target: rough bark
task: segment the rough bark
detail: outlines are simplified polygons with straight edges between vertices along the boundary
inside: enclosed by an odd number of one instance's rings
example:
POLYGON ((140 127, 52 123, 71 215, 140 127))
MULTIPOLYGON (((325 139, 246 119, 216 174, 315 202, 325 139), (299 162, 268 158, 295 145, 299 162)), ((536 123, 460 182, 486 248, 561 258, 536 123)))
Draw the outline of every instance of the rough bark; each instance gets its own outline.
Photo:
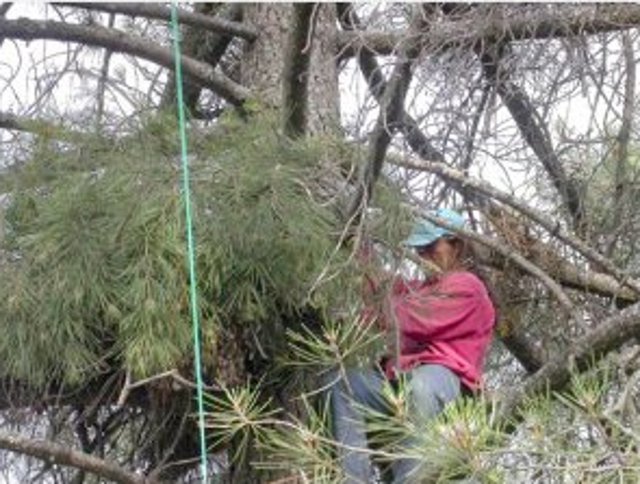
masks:
POLYGON ((311 54, 313 46, 314 11, 320 6, 316 4, 294 4, 291 26, 286 51, 282 85, 283 90, 282 97, 283 103, 284 129, 288 136, 295 137, 303 135, 306 131, 308 112, 308 79, 311 54))
MULTIPOLYGON (((281 83, 289 29, 293 8, 290 4, 261 4, 245 4, 243 17, 246 22, 260 32, 260 36, 245 49, 241 70, 241 83, 251 89, 254 98, 271 108, 280 108, 282 104, 282 90, 281 83)), ((336 9, 334 4, 321 4, 318 9, 312 44, 308 78, 308 134, 334 132, 339 125, 339 96, 335 58, 336 9)))
POLYGON ((523 333, 520 322, 501 318, 499 330, 499 337, 511 355, 513 355, 527 373, 532 374, 539 370, 544 364, 546 360, 539 348, 523 333))

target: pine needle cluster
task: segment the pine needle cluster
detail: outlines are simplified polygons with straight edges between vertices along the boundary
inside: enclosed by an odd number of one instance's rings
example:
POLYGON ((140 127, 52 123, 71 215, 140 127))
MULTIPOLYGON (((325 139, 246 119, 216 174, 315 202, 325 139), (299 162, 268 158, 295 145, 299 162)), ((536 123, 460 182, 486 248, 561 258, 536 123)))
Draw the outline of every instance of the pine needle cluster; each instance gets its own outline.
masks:
MULTIPOLYGON (((137 379, 175 368, 189 369, 192 349, 179 159, 174 119, 154 116, 139 131, 113 145, 71 147, 39 138, 30 161, 15 179, 6 216, 7 229, 3 247, 8 259, 0 285, 0 319, 3 335, 0 345, 3 374, 38 386, 52 379, 77 384, 115 368, 126 370, 137 379)), ((318 197, 319 167, 334 163, 357 163, 357 153, 332 139, 290 140, 280 135, 268 119, 260 118, 249 123, 230 117, 206 134, 191 131, 190 159, 194 202, 199 300, 206 371, 212 379, 244 381, 247 361, 275 359, 286 351, 285 332, 302 329, 304 322, 314 324, 354 306, 359 290, 352 268, 350 252, 339 248, 339 235, 343 227, 332 204, 318 197)))

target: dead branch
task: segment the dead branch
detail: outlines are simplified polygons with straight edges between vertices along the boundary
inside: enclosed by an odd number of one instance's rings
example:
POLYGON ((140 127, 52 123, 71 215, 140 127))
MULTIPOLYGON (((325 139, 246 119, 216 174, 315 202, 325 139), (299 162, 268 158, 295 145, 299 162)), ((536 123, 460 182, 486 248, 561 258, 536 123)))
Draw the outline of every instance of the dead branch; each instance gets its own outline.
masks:
MULTIPOLYGON (((118 52, 137 56, 158 64, 173 71, 174 61, 172 50, 154 43, 118 30, 95 25, 91 26, 75 25, 62 22, 50 21, 37 21, 24 18, 14 20, 0 19, 0 30, 6 38, 12 38, 26 41, 40 39, 74 42, 103 47, 118 52)), ((217 72, 207 64, 186 56, 182 56, 182 65, 185 75, 189 76, 197 83, 215 92, 233 105, 240 106, 249 95, 249 90, 217 72)))
POLYGON ((527 379, 522 386, 517 388, 500 400, 500 416, 504 419, 516 417, 517 408, 529 398, 542 392, 562 389, 571 378, 572 372, 584 370, 610 352, 640 333, 640 303, 636 303, 610 317, 601 323, 594 329, 575 341, 561 353, 552 358, 538 371, 527 379))
POLYGON ((501 68, 502 51, 500 47, 495 47, 480 53, 483 71, 490 83, 494 86, 511 115, 524 139, 543 165, 553 185, 556 189, 571 217, 574 227, 580 234, 583 230, 585 219, 584 209, 578 186, 567 174, 553 147, 546 128, 542 123, 541 118, 523 90, 510 80, 510 73, 501 68))
POLYGON ((633 46, 629 35, 625 32, 622 37, 623 54, 625 61, 625 83, 623 109, 620 129, 616 138, 613 207, 613 213, 611 219, 612 234, 606 248, 606 254, 611 255, 614 251, 619 234, 619 229, 623 221, 623 215, 629 182, 627 172, 628 159, 635 103, 636 65, 633 46))
MULTIPOLYGON (((239 22, 195 12, 191 12, 183 9, 178 9, 178 16, 180 23, 204 29, 226 35, 240 37, 250 41, 254 40, 258 34, 251 26, 239 22)), ((120 14, 143 17, 150 19, 156 19, 168 21, 171 19, 171 9, 160 4, 148 3, 68 3, 57 3, 60 5, 104 12, 114 14, 120 14)))
MULTIPOLYGON (((604 4, 587 6, 566 11, 561 15, 539 8, 537 13, 534 9, 531 15, 523 15, 521 7, 510 15, 505 14, 478 16, 478 9, 470 9, 467 15, 461 15, 449 21, 434 22, 425 36, 425 48, 432 52, 441 52, 454 48, 471 49, 500 42, 505 42, 559 38, 593 34, 623 30, 640 26, 640 6, 628 4, 604 4)), ((343 56, 355 56, 361 49, 367 49, 382 55, 390 55, 406 36, 406 32, 362 32, 344 31, 337 34, 337 43, 343 56)), ((505 5, 497 7, 505 9, 510 7, 505 5)))
MULTIPOLYGON (((97 91, 96 114, 96 132, 100 134, 102 121, 104 113, 104 109, 106 90, 110 61, 113 51, 109 49, 106 49, 103 60, 98 81, 97 91)), ((115 14, 109 14, 108 27, 113 28, 115 24, 115 14)))
POLYGON ((349 210, 350 217, 354 214, 359 213, 368 202, 371 196, 374 185, 380 174, 392 136, 402 124, 402 119, 405 112, 404 101, 410 84, 412 67, 421 48, 420 36, 410 33, 419 31, 422 24, 422 18, 417 12, 414 17, 406 43, 401 46, 398 53, 396 65, 391 75, 390 80, 381 97, 379 115, 369 141, 367 159, 360 183, 349 210))
MULTIPOLYGON (((368 84, 371 93, 380 105, 382 103, 383 95, 386 89, 387 85, 379 65, 376 59, 376 55, 374 51, 366 47, 358 50, 356 56, 360 70, 368 84)), ((426 159, 444 162, 444 156, 432 145, 428 139, 421 131, 416 121, 407 113, 403 109, 402 120, 400 128, 412 149, 420 156, 426 159)), ((359 19, 351 4, 339 4, 340 12, 340 21, 343 28, 350 31, 362 31, 359 19)))
POLYGON ((620 295, 625 285, 640 295, 640 282, 630 278, 610 260, 585 243, 579 238, 570 234, 559 224, 517 198, 501 191, 483 181, 472 178, 460 171, 438 162, 421 160, 421 161, 393 158, 391 162, 396 165, 411 169, 426 171, 442 178, 447 181, 484 195, 491 199, 500 201, 518 211, 544 228, 553 236, 578 252, 588 260, 597 264, 616 278, 617 281, 606 280, 606 276, 598 277, 600 283, 596 283, 594 278, 589 284, 586 275, 569 278, 575 281, 575 285, 586 284, 581 287, 591 287, 598 292, 608 293, 609 289, 615 289, 610 295, 620 295))

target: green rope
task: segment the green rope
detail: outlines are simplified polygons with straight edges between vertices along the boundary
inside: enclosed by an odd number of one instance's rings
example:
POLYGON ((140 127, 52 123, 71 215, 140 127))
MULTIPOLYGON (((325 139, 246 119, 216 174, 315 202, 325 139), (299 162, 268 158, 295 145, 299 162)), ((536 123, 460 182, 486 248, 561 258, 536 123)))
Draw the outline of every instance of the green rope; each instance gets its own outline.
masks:
POLYGON ((179 128, 181 147, 181 154, 183 177, 183 192, 186 221, 186 227, 188 250, 188 258, 190 290, 190 299, 193 328, 194 362, 196 377, 197 396, 201 462, 201 470, 202 482, 206 484, 207 480, 207 453, 204 420, 203 381, 202 375, 201 360, 200 326, 197 299, 197 292, 195 262, 195 254, 189 180, 189 171, 187 153, 187 141, 185 117, 183 99, 183 89, 180 48, 180 34, 177 16, 176 1, 172 1, 171 17, 175 62, 177 103, 178 107, 179 128))

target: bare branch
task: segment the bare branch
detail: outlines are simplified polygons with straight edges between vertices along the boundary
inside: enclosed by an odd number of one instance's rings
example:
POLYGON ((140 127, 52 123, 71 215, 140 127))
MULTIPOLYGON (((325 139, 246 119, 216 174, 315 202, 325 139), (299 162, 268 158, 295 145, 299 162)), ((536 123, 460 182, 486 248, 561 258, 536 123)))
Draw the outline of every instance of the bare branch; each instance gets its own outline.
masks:
MULTIPOLYGON (((0 18, 4 18, 9 10, 13 6, 13 2, 5 2, 1 4, 0 5, 0 18)), ((0 36, 0 48, 4 42, 5 38, 4 36, 0 36)))
POLYGON ((576 184, 566 173, 552 145, 545 127, 540 117, 524 92, 510 80, 510 73, 501 68, 500 62, 501 58, 500 46, 487 51, 481 52, 483 70, 488 80, 493 84, 515 122, 523 137, 543 165, 570 215, 575 228, 580 234, 584 227, 585 216, 579 189, 576 184))
MULTIPOLYGON (((110 61, 113 51, 108 48, 105 52, 100 72, 100 76, 98 82, 97 92, 96 97, 97 97, 96 116, 96 131, 98 134, 101 130, 102 119, 104 114, 104 110, 106 87, 108 77, 110 61)), ((115 22, 115 14, 109 14, 108 27, 113 29, 115 22)))
POLYGON ((623 52, 625 63, 625 84, 622 123, 616 141, 613 204, 613 213, 611 217, 612 236, 606 251, 610 255, 614 252, 618 235, 618 230, 622 223, 625 197, 627 196, 629 181, 627 177, 627 166, 635 103, 636 65, 633 46, 628 34, 625 32, 622 37, 623 52))
MULTIPOLYGON (((380 105, 387 85, 379 65, 376 59, 376 55, 374 51, 365 47, 357 51, 357 60, 361 71, 369 86, 369 90, 380 105)), ((428 139, 421 131, 416 121, 405 111, 402 115, 401 129, 412 149, 420 156, 426 159, 435 160, 444 162, 444 156, 432 145, 428 139)), ((339 4, 340 10, 340 21, 343 28, 349 30, 357 30, 361 29, 361 25, 356 13, 350 4, 339 4)))
MULTIPOLYGON (((391 162, 398 166, 430 172, 449 182, 484 195, 492 199, 497 200, 513 208, 546 229, 549 233, 581 254, 587 259, 597 264, 614 276, 620 282, 609 281, 603 286, 619 288, 611 294, 618 294, 626 285, 640 295, 640 282, 630 278, 610 260, 599 253, 579 238, 571 235, 559 224, 517 198, 501 191, 483 181, 472 178, 460 171, 452 168, 443 163, 426 161, 411 161, 394 157, 391 162)), ((587 283, 586 276, 576 275, 576 284, 587 283)))
MULTIPOLYGON (((242 23, 218 17, 211 16, 196 12, 192 12, 182 9, 178 9, 178 16, 180 23, 202 28, 219 33, 243 38, 250 41, 254 40, 258 34, 252 27, 242 23)), ((124 15, 144 17, 150 19, 156 19, 169 21, 171 18, 171 9, 160 4, 148 3, 58 3, 58 5, 70 6, 84 9, 124 15)))
MULTIPOLYGON (((103 47, 118 52, 125 53, 140 57, 156 63, 172 71, 175 65, 171 49, 160 46, 156 43, 132 36, 115 29, 110 29, 100 26, 84 26, 52 21, 36 21, 22 18, 17 20, 8 20, 0 19, 0 31, 8 38, 27 40, 43 39, 74 42, 103 47)), ((207 64, 182 55, 182 65, 185 75, 189 76, 197 83, 212 90, 234 105, 240 106, 250 94, 247 89, 217 72, 207 64)))
MULTIPOLYGON (((567 37, 623 30, 640 26, 640 6, 629 4, 604 4, 577 8, 559 15, 540 9, 540 14, 535 16, 523 16, 520 9, 511 16, 503 15, 488 16, 480 23, 473 9, 467 17, 457 18, 453 21, 444 21, 431 24, 427 36, 425 48, 435 52, 460 47, 470 49, 499 42, 504 42, 567 37)), ((347 32, 338 32, 337 43, 344 56, 354 56, 362 49, 368 49, 382 55, 391 54, 407 35, 403 32, 347 32)))
POLYGON ((123 484, 151 484, 145 478, 125 470, 115 464, 85 453, 73 450, 62 445, 47 441, 29 439, 0 432, 0 448, 28 455, 50 463, 77 468, 94 474, 100 477, 123 484))
POLYGON ((13 2, 2 2, 4 3, 0 4, 0 17, 4 17, 13 4, 13 2))
MULTIPOLYGON (((405 113, 404 104, 411 78, 411 69, 421 48, 420 37, 416 35, 409 35, 407 42, 399 49, 397 63, 381 98, 378 118, 370 139, 366 164, 364 170, 361 183, 349 209, 350 218, 361 210, 371 197, 373 187, 379 176, 384 162, 387 150, 393 135, 402 124, 403 114, 405 113)), ((415 14, 410 31, 417 31, 423 22, 419 14, 415 14)))
POLYGON ((283 95, 282 95, 285 132, 292 137, 303 135, 307 127, 308 93, 308 73, 311 54, 311 43, 314 21, 314 13, 319 5, 312 3, 294 3, 290 30, 286 48, 285 63, 283 73, 283 95))
MULTIPOLYGON (((551 249, 546 247, 542 242, 538 242, 527 255, 531 261, 546 272, 562 286, 576 290, 615 299, 623 304, 636 303, 640 298, 636 292, 630 290, 611 276, 597 272, 587 272, 574 265, 561 259, 557 256, 542 256, 541 254, 554 253, 551 249)), ((479 262, 499 269, 504 267, 505 263, 504 258, 497 257, 492 254, 485 256, 481 253, 479 262)))
POLYGON ((562 389, 570 379, 572 372, 584 370, 611 351, 615 349, 635 336, 640 332, 640 303, 636 303, 610 317, 604 321, 600 325, 572 343, 566 350, 552 358, 537 372, 526 380, 523 386, 516 389, 502 400, 500 413, 503 418, 513 417, 518 407, 525 402, 527 398, 545 391, 562 389))

